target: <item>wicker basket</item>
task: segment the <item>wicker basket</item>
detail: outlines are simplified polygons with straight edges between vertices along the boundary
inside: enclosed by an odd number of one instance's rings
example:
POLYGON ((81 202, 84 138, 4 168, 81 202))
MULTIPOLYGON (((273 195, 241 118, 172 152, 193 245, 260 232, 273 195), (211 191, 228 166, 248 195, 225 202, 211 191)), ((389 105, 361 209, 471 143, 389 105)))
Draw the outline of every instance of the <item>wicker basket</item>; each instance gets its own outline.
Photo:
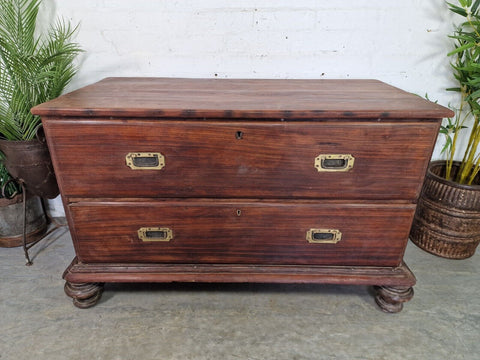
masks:
MULTIPOLYGON (((430 164, 419 200, 409 238, 419 247, 433 254, 450 259, 463 259, 473 256, 480 241, 480 185, 462 185, 446 180, 441 176, 445 170, 445 161, 435 161, 430 164)), ((458 169, 460 163, 454 163, 453 167, 454 171, 458 169)))

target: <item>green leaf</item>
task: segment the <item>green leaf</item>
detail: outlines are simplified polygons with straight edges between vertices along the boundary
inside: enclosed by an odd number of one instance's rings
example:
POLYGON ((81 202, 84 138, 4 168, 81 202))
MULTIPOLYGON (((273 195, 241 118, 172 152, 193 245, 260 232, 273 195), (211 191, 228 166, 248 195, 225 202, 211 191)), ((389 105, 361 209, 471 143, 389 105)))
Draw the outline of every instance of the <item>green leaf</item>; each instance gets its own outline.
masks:
POLYGON ((452 12, 456 13, 464 17, 467 17, 467 13, 466 10, 453 4, 447 2, 447 3, 450 7, 449 8, 452 12))
POLYGON ((471 9, 472 14, 476 14, 477 11, 480 5, 480 0, 475 0, 475 1, 472 6, 471 9))
POLYGON ((474 101, 480 97, 480 90, 477 90, 475 91, 469 95, 468 96, 466 99, 466 101, 474 100, 474 101))
MULTIPOLYGON (((16 182, 10 181, 14 179, 12 177, 8 172, 8 171, 2 161, 4 155, 0 153, 0 189, 4 189, 5 197, 10 198, 17 194, 17 193, 21 192, 21 188, 19 184, 16 182)), ((0 198, 2 198, 2 194, 0 191, 0 198)))
POLYGON ((442 153, 446 152, 448 150, 452 147, 452 141, 450 137, 447 137, 446 140, 445 144, 442 149, 441 152, 442 153))
POLYGON ((80 47, 71 40, 78 29, 63 21, 58 21, 50 29, 47 34, 36 35, 36 21, 41 0, 0 0, 0 138, 6 138, 12 140, 26 140, 34 138, 36 132, 41 123, 39 117, 31 114, 30 109, 37 104, 50 100, 60 95, 76 73, 74 62, 75 57, 81 52, 80 47))
POLYGON ((456 54, 471 48, 477 45, 474 43, 468 43, 459 47, 452 51, 447 54, 449 56, 456 54))

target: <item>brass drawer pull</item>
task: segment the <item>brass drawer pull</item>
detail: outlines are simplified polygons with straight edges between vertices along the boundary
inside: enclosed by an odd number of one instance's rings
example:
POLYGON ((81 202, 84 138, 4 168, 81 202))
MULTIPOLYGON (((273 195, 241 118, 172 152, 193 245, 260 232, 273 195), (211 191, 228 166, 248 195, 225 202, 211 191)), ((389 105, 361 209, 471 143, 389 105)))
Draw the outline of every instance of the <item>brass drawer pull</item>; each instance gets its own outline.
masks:
POLYGON ((138 229, 138 238, 144 242, 169 242, 173 237, 173 231, 169 228, 147 227, 138 229))
POLYGON ((315 158, 315 168, 320 172, 345 172, 350 170, 353 168, 355 159, 351 154, 322 154, 315 158))
POLYGON ((342 238, 342 234, 339 230, 333 229, 310 229, 306 235, 306 240, 310 243, 328 243, 335 244, 339 242, 342 238))
POLYGON ((164 156, 160 153, 128 153, 126 156, 126 165, 130 167, 131 169, 136 170, 158 170, 162 169, 165 165, 165 160, 164 156))

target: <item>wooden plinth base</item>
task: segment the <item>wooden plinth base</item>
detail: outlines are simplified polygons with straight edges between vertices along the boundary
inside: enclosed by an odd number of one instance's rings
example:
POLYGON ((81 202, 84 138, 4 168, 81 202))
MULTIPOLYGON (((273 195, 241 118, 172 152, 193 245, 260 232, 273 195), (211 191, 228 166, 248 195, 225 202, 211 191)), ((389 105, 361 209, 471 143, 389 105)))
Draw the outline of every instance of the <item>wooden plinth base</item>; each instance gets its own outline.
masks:
POLYGON ((87 308, 93 306, 99 301, 103 288, 103 283, 112 282, 242 282, 269 283, 307 283, 369 285, 375 285, 377 303, 384 312, 396 312, 401 311, 404 302, 409 301, 413 296, 413 286, 416 281, 414 275, 404 263, 397 267, 298 266, 294 265, 263 266, 257 265, 175 264, 84 264, 75 259, 66 270, 63 277, 66 281, 65 290, 66 294, 74 299, 74 305, 81 308, 87 308))
POLYGON ((403 303, 409 301, 414 296, 414 292, 412 287, 403 287, 381 286, 375 286, 376 294, 375 298, 376 302, 383 311, 391 313, 396 313, 401 311, 403 307, 403 303))
POLYGON ((103 284, 99 283, 73 283, 66 281, 64 289, 66 294, 73 299, 73 303, 76 307, 81 308, 88 308, 94 306, 100 300, 103 290, 103 284))

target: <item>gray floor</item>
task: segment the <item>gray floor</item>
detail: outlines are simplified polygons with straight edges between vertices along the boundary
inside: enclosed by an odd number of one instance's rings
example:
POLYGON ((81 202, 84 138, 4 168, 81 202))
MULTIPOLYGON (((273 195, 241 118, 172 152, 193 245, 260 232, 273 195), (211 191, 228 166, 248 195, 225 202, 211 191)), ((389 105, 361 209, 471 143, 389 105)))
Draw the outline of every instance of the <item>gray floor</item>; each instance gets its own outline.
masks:
POLYGON ((376 307, 370 288, 361 286, 244 284, 147 284, 107 285, 102 300, 96 307, 86 310, 76 309, 63 292, 62 272, 74 256, 69 233, 58 231, 33 248, 34 266, 25 266, 21 248, 0 249, 0 359, 136 359, 276 359, 450 359, 480 359, 480 254, 463 261, 447 260, 428 254, 409 243, 405 258, 418 280, 414 297, 399 314, 385 314, 376 307))

